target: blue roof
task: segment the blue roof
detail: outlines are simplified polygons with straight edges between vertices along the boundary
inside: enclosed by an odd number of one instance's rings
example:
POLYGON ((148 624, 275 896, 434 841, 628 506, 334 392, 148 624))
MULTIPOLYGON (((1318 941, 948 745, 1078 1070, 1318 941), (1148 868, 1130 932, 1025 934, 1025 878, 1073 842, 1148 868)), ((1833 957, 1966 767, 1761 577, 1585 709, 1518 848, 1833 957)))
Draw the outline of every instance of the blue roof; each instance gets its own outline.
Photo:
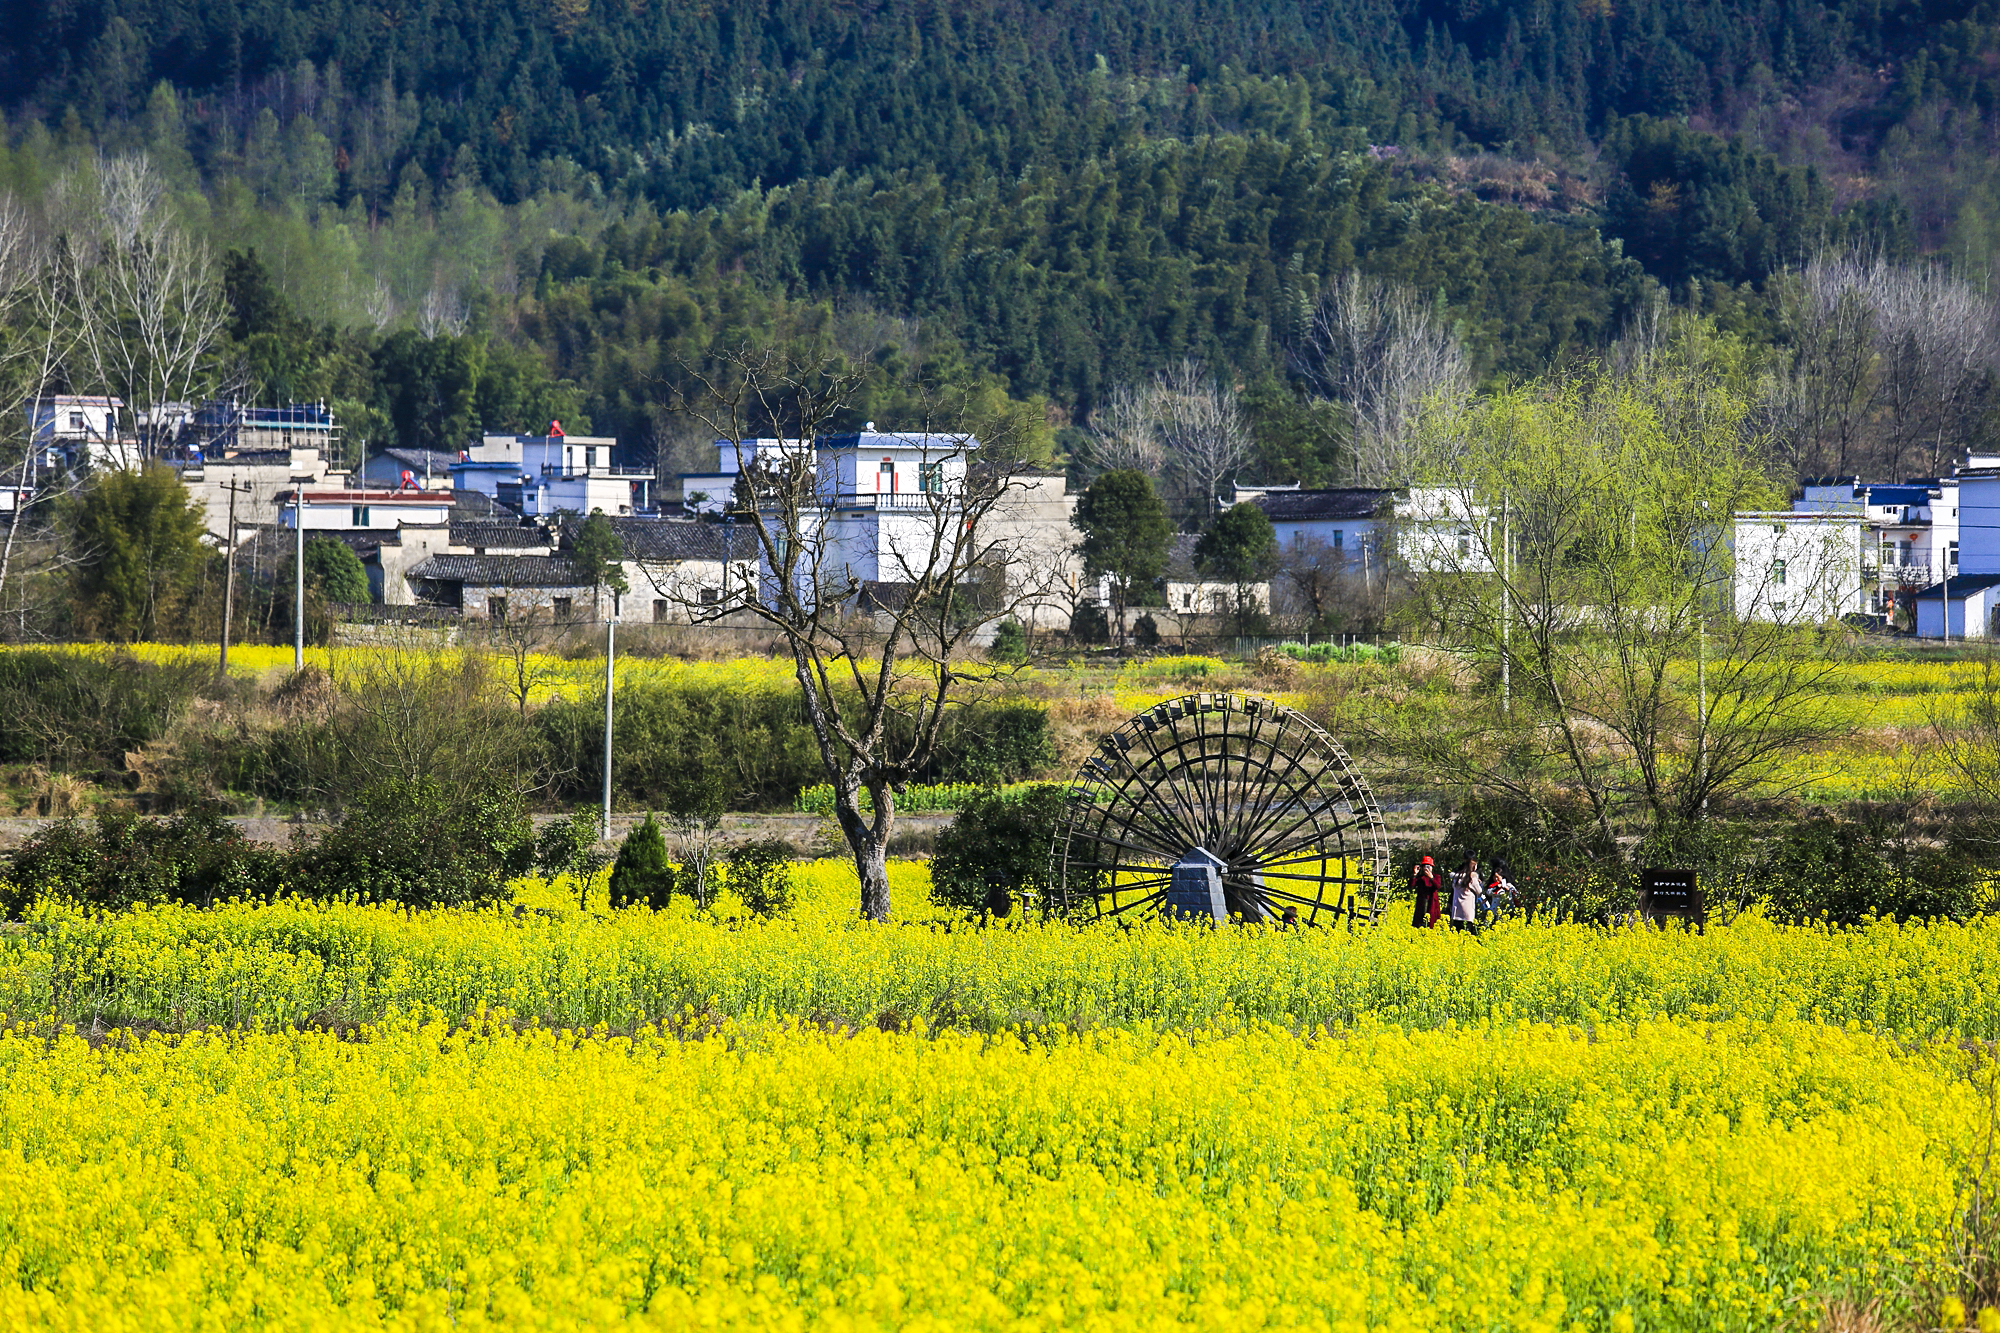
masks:
POLYGON ((970 435, 960 436, 950 432, 894 432, 864 431, 818 437, 815 447, 822 449, 867 448, 926 448, 942 451, 957 449, 962 438, 964 447, 977 448, 978 440, 970 435))
POLYGON ((1928 487, 1919 485, 1885 485, 1868 486, 1868 503, 1876 505, 1926 505, 1932 498, 1928 487))
POLYGON ((1946 589, 1941 596, 1948 598, 1959 598, 2000 585, 2000 574, 1962 575, 1951 577, 1945 585, 1932 584, 1918 590, 1915 595, 1919 598, 1928 597, 1934 599, 1941 597, 1940 586, 1946 589))

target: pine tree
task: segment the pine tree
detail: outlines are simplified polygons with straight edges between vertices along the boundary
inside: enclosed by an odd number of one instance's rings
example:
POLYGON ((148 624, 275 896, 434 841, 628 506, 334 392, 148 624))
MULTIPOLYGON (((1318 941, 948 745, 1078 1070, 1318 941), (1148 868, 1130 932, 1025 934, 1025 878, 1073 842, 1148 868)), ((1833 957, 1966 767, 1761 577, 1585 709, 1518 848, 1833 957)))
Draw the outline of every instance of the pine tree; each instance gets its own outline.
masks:
POLYGON ((656 819, 649 813, 644 823, 626 838, 617 855, 609 881, 610 906, 615 909, 644 904, 656 910, 664 909, 670 901, 675 881, 674 869, 669 860, 664 835, 656 819))

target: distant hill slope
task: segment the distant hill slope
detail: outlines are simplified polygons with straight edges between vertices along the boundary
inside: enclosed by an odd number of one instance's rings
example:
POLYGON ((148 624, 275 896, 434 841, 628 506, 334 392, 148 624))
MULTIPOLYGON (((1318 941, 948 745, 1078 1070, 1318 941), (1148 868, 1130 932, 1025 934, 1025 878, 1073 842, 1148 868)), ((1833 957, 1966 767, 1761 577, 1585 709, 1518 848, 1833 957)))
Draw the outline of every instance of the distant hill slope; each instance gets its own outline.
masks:
POLYGON ((1430 139, 1502 149, 1579 152, 1620 115, 1679 117, 1781 139, 1789 117, 1831 125, 1825 155, 1867 154, 1926 101, 1982 113, 2000 98, 1990 7, 1966 4, 1530 0, 1310 3, 1293 0, 903 0, 834 4, 819 0, 316 0, 227 0, 190 6, 181 0, 8 0, 9 59, 0 63, 0 106, 58 123, 72 110, 90 131, 143 116, 149 91, 163 79, 191 97, 197 154, 220 166, 267 108, 285 125, 307 114, 338 152, 338 192, 386 202, 408 162, 435 180, 471 171, 506 200, 532 192, 542 162, 568 157, 609 181, 635 180, 657 201, 684 206, 757 181, 769 187, 831 173, 907 169, 1012 174, 1034 162, 1074 163, 1103 148, 1112 123, 1136 116, 1154 135, 1233 127, 1232 105, 1176 94, 1226 83, 1228 74, 1302 77, 1325 117, 1389 142, 1430 139))

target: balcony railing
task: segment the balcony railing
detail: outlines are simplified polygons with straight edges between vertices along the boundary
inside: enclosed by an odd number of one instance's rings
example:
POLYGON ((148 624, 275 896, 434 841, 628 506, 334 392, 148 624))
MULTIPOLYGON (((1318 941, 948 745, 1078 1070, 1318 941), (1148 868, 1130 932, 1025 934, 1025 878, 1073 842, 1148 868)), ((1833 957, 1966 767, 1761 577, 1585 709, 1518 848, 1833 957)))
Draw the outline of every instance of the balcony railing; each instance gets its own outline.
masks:
POLYGON ((865 509, 928 512, 936 505, 949 505, 950 499, 948 492, 898 492, 833 494, 823 499, 821 504, 834 509, 865 509))

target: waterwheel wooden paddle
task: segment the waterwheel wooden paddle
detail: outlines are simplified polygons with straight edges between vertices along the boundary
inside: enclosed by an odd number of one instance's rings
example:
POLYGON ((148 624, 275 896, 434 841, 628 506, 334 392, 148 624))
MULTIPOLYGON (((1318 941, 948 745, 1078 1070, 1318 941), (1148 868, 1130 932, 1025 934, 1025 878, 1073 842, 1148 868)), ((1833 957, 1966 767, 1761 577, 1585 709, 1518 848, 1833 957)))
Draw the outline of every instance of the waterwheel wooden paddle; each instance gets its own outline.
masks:
POLYGON ((1204 692, 1165 702, 1139 713, 1105 738, 1076 775, 1052 844, 1050 884, 1056 910, 1075 918, 1129 918, 1149 914, 1258 922, 1281 922, 1291 908, 1300 924, 1374 923, 1386 904, 1390 858, 1384 824, 1370 789, 1338 742, 1304 715, 1264 698, 1204 692))

